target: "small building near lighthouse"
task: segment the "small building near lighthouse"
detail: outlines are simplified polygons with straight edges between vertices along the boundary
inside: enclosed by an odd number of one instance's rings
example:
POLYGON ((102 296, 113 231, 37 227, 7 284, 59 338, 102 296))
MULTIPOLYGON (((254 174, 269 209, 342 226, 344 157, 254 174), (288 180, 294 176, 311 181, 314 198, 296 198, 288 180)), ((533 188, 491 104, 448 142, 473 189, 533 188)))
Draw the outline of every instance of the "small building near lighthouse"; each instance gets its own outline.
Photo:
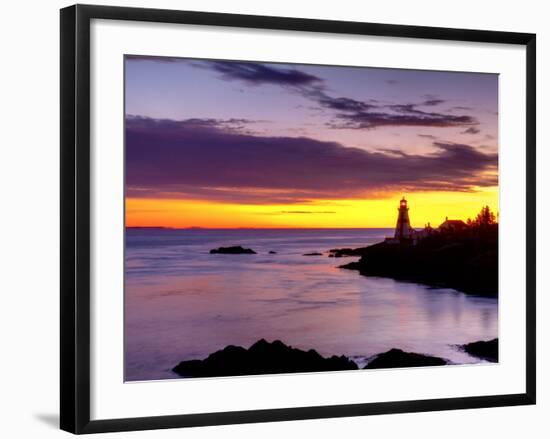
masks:
POLYGON ((466 223, 465 223, 461 220, 450 220, 446 217, 444 222, 439 226, 439 230, 441 231, 448 232, 459 232, 467 228, 468 227, 466 223))

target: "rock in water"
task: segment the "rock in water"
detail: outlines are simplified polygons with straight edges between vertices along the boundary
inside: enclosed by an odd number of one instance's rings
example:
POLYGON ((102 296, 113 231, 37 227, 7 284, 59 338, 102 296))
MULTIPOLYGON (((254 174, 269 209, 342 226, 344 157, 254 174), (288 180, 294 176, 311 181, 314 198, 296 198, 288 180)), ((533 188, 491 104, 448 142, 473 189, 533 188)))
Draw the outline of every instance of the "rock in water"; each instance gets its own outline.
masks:
POLYGON ((244 248, 241 246, 232 246, 228 247, 218 247, 220 248, 210 250, 210 254, 255 254, 257 253, 253 250, 248 248, 244 248))
POLYGON ((359 369, 355 363, 344 356, 334 356, 327 358, 323 357, 313 349, 305 351, 288 346, 278 340, 271 343, 262 338, 248 349, 237 346, 229 346, 210 355, 204 360, 183 361, 173 368, 174 372, 183 377, 201 377, 234 376, 264 374, 336 371, 341 370, 354 370, 359 369))
POLYGON ((462 346, 465 352, 475 357, 491 362, 498 362, 499 349, 498 348, 498 338, 488 341, 479 341, 466 344, 462 346))
POLYGON ((363 247, 359 248, 347 248, 333 249, 329 250, 329 257, 336 257, 357 256, 361 256, 367 251, 367 247, 363 247))
POLYGON ((318 252, 309 252, 311 253, 306 253, 302 255, 304 256, 322 256, 322 253, 318 252))
POLYGON ((384 353, 378 354, 375 359, 369 362, 363 369, 395 368, 431 366, 439 366, 448 364, 446 360, 438 357, 428 356, 422 354, 405 352, 399 349, 394 348, 384 353))

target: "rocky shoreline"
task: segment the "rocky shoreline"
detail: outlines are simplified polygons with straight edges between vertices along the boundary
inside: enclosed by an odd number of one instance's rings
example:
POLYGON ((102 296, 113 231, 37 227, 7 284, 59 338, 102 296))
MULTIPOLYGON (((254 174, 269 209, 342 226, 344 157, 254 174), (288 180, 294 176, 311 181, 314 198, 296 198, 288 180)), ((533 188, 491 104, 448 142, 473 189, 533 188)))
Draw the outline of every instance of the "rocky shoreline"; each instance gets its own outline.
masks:
POLYGON ((428 366, 440 366, 450 364, 448 361, 442 358, 438 357, 415 353, 405 352, 399 349, 394 348, 386 352, 376 355, 363 369, 397 368, 428 366))
MULTIPOLYGON (((305 351, 285 344, 279 340, 271 342, 261 339, 252 345, 249 349, 239 346, 230 345, 209 355, 206 359, 182 361, 172 369, 178 376, 190 378, 253 375, 264 374, 341 371, 361 369, 356 362, 345 356, 339 356, 323 357, 316 351, 312 349, 305 351)), ((401 368, 435 366, 444 366, 452 363, 443 358, 405 351, 394 348, 387 351, 373 356, 363 369, 401 368)), ((487 342, 483 341, 471 343, 459 347, 474 357, 493 362, 498 361, 498 338, 487 342), (497 351, 495 357, 495 344, 497 351)))
POLYGON ((333 249, 328 253, 334 257, 360 256, 360 260, 339 266, 344 269, 357 270, 361 275, 370 276, 387 277, 399 280, 415 282, 441 288, 452 288, 466 293, 489 297, 498 297, 498 228, 494 226, 481 230, 467 230, 460 233, 438 234, 426 238, 414 245, 410 243, 395 244, 384 242, 357 249, 333 249))
POLYGON ((494 338, 496 339, 485 341, 478 341, 470 343, 460 346, 465 352, 472 356, 491 362, 498 362, 499 355, 498 338, 494 338))
POLYGON ((358 370, 356 363, 343 356, 335 356, 324 358, 314 350, 305 351, 288 346, 278 340, 269 343, 264 338, 255 343, 248 349, 238 346, 230 345, 211 354, 205 360, 193 360, 180 362, 172 371, 183 377, 201 377, 234 376, 265 374, 310 372, 321 372, 343 370, 358 370))

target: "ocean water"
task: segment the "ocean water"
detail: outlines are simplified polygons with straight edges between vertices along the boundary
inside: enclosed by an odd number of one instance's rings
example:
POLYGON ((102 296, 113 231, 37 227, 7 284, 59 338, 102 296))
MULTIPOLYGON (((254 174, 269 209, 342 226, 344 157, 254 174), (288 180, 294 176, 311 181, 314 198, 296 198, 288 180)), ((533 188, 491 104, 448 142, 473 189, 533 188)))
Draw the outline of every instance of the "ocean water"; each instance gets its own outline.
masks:
POLYGON ((248 347, 262 337, 270 341, 277 339, 300 349, 315 349, 322 355, 347 355, 363 366, 373 355, 395 348, 439 356, 459 364, 481 362, 456 348, 458 344, 494 338, 498 335, 498 299, 470 296, 451 289, 435 289, 422 285, 360 275, 355 271, 345 270, 337 267, 358 258, 329 258, 326 253, 330 248, 358 247, 376 243, 393 232, 388 229, 353 229, 263 230, 259 229, 213 230, 128 229, 126 233, 125 323, 125 377, 126 381, 178 378, 170 369, 183 360, 201 359, 230 344, 248 347), (257 255, 209 255, 209 249, 238 244, 254 249, 257 255), (323 252, 323 256, 303 256, 309 252, 323 252))

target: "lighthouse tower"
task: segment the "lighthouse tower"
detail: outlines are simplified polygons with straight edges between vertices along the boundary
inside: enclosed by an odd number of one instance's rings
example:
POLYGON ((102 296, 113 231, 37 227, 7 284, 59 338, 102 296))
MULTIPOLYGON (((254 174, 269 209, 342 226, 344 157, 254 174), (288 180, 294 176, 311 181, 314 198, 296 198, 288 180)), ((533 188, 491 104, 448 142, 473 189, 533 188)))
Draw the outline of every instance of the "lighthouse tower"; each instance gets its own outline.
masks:
POLYGON ((400 202, 398 210, 398 216, 394 239, 405 240, 412 239, 414 231, 411 227, 408 213, 407 200, 403 197, 400 202))

